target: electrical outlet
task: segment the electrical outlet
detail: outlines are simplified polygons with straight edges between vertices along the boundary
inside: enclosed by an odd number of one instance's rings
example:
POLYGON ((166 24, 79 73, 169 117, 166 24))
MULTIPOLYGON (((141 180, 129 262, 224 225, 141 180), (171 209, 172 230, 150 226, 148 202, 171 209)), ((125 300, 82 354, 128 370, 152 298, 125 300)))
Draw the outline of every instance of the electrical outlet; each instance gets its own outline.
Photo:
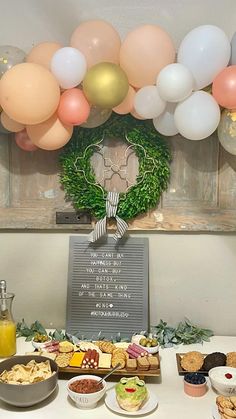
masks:
POLYGON ((87 212, 56 212, 56 224, 91 224, 91 215, 87 212))

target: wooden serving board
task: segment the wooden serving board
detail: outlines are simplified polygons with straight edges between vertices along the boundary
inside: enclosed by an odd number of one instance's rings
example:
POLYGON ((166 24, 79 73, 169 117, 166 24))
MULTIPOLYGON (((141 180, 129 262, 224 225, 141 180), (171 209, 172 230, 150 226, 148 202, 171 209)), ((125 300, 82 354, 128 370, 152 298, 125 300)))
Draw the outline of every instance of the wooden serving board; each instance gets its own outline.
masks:
MULTIPOLYGON (((127 371, 125 368, 114 371, 113 374, 119 376, 134 376, 136 375, 140 377, 155 377, 160 376, 161 372, 160 363, 160 359, 159 354, 154 354, 156 355, 152 355, 157 357, 159 361, 159 368, 155 370, 142 370, 138 369, 131 371, 127 371)), ((99 369, 89 368, 89 369, 77 367, 71 367, 70 366, 63 368, 59 367, 59 373, 63 373, 78 374, 78 375, 82 374, 86 374, 105 375, 112 370, 110 369, 112 368, 97 368, 99 369)))
MULTIPOLYGON (((181 363, 181 359, 185 353, 176 353, 176 358, 178 371, 179 375, 184 375, 190 372, 191 371, 187 371, 182 368, 181 363)), ((195 372, 202 374, 206 376, 208 376, 208 371, 203 370, 199 370, 195 372)), ((201 354, 205 357, 204 358, 208 355, 206 354, 201 354)))

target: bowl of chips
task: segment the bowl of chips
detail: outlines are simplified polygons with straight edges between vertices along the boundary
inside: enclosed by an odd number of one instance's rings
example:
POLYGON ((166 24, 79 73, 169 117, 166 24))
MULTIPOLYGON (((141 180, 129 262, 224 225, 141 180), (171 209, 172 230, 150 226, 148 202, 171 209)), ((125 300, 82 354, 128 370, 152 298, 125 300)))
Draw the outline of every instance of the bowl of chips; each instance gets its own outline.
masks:
POLYGON ((1 400, 11 405, 22 407, 26 407, 34 405, 44 400, 51 395, 57 386, 58 376, 58 365, 52 360, 43 356, 24 355, 22 356, 14 356, 0 362, 0 400, 1 400))

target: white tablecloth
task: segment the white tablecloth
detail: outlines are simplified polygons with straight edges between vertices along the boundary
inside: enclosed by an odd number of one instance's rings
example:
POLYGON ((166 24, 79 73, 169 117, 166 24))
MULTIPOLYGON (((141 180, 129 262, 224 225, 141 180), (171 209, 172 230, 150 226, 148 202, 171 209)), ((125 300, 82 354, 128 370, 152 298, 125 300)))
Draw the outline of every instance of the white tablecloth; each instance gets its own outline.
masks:
MULTIPOLYGON (((160 350, 161 364, 161 377, 146 380, 148 388, 157 395, 159 402, 158 408, 147 416, 151 419, 208 419, 212 418, 212 411, 215 401, 217 395, 211 387, 207 377, 208 385, 208 391, 203 397, 197 398, 190 397, 185 394, 183 388, 183 377, 178 375, 175 352, 187 352, 191 350, 197 350, 203 353, 210 353, 216 351, 220 351, 226 353, 232 351, 236 351, 236 337, 225 337, 215 336, 209 342, 202 344, 196 344, 160 350)), ((4 403, 0 402, 0 419, 7 419, 77 419, 81 417, 84 419, 102 419, 107 418, 111 419, 120 416, 107 409, 103 400, 94 410, 79 410, 67 396, 66 383, 66 379, 59 379, 57 391, 45 401, 35 406, 28 408, 22 408, 12 407, 4 403)), ((30 342, 25 342, 23 338, 19 338, 17 342, 17 353, 22 354, 33 349, 30 342)), ((111 379, 108 383, 108 388, 114 387, 115 379, 111 379)))

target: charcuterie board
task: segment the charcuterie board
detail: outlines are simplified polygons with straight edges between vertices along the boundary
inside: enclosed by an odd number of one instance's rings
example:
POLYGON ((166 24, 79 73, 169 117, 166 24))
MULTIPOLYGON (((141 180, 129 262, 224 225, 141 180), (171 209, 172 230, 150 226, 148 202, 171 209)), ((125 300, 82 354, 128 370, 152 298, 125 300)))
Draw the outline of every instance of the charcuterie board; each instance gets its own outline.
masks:
MULTIPOLYGON (((158 358, 159 364, 159 365, 158 369, 152 370, 142 370, 138 369, 130 371, 125 368, 120 369, 113 372, 115 373, 112 374, 119 376, 132 376, 136 375, 140 377, 156 377, 161 375, 160 361, 159 352, 158 354, 153 355, 158 358)), ((64 373, 75 374, 79 375, 81 374, 85 374, 106 375, 110 370, 111 372, 111 368, 91 368, 87 369, 79 367, 73 367, 69 366, 67 367, 59 367, 59 373, 63 374, 64 373)))

